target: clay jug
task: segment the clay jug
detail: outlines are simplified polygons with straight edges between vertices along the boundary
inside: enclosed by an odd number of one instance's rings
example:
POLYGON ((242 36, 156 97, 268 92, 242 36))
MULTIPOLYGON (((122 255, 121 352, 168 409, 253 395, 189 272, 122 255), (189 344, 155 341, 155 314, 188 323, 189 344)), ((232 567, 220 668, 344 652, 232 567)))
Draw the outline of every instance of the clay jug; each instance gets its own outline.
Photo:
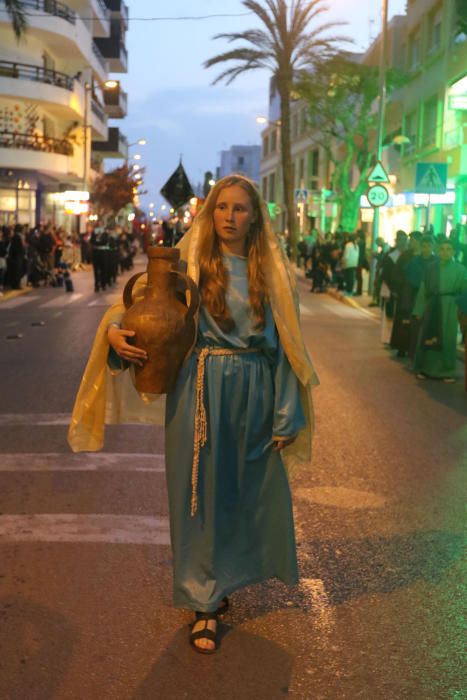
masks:
POLYGON ((197 286, 190 277, 175 269, 180 257, 180 250, 175 248, 151 247, 148 250, 147 284, 144 290, 144 298, 134 303, 132 295, 134 284, 143 273, 136 274, 126 284, 123 295, 124 304, 127 310, 122 319, 122 328, 136 332, 129 342, 147 351, 148 358, 142 366, 134 364, 135 387, 139 392, 159 394, 170 392, 173 388, 182 363, 195 341, 196 328, 194 318, 200 302, 197 286), (190 291, 190 306, 183 303, 177 293, 177 283, 180 279, 185 289, 190 291))

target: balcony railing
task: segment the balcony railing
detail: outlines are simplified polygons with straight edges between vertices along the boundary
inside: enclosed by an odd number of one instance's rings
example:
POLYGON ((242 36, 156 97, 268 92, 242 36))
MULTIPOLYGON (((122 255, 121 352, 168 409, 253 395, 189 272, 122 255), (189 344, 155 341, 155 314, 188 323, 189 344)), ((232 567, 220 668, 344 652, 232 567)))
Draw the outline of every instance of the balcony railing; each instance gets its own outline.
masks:
POLYGON ((103 122, 107 121, 106 120, 106 117, 105 112, 98 102, 94 99, 92 99, 91 105, 91 109, 94 114, 103 122))
POLYGON ((69 156, 73 156, 73 146, 67 139, 58 139, 36 134, 28 134, 5 131, 0 131, 0 148, 6 148, 30 150, 69 156))
POLYGON ((94 55, 95 55, 103 69, 107 71, 107 67, 106 60, 103 55, 99 48, 94 40, 92 43, 92 50, 94 55))
POLYGON ((72 24, 76 24, 76 13, 66 5, 56 0, 24 0, 21 4, 24 10, 33 9, 40 13, 44 13, 58 17, 72 24))
POLYGON ((67 74, 39 66, 23 63, 6 61, 0 60, 0 77, 6 77, 50 84, 72 91, 73 87, 74 79, 67 74))

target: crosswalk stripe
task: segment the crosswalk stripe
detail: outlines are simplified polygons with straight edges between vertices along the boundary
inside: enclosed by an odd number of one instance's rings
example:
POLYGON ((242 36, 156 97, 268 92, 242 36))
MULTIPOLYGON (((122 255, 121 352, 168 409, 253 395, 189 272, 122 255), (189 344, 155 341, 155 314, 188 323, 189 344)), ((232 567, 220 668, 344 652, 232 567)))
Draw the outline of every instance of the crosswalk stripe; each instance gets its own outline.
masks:
POLYGON ((14 298, 0 303, 0 311, 3 310, 16 308, 31 302, 40 298, 39 296, 31 296, 30 294, 26 294, 26 295, 14 298))
POLYGON ((124 544, 170 545, 169 518, 165 516, 144 516, 101 514, 8 514, 0 516, 0 542, 58 542, 124 544))
POLYGON ((56 308, 71 304, 84 296, 80 293, 68 293, 66 296, 62 295, 58 296, 47 302, 40 305, 40 308, 56 308))
POLYGON ((76 453, 65 453, 0 453, 0 472, 33 472, 56 471, 71 472, 102 471, 125 472, 142 472, 165 473, 164 455, 159 453, 76 453))
POLYGON ((88 306, 91 307, 109 306, 114 304, 121 300, 122 296, 121 293, 112 293, 98 298, 93 300, 94 301, 89 302, 88 306))
POLYGON ((71 418, 71 414, 64 413, 48 414, 33 414, 20 413, 16 414, 0 414, 0 427, 19 425, 37 426, 50 425, 69 425, 71 418))

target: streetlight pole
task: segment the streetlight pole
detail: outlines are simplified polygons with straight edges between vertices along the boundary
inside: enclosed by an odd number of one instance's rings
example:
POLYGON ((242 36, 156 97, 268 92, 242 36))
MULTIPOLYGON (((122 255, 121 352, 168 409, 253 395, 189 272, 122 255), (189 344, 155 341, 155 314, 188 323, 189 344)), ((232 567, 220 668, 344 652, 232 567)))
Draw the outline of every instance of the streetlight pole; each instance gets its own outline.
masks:
MULTIPOLYGON (((381 161, 383 146, 384 123, 386 96, 386 79, 387 57, 388 10, 388 0, 382 0, 382 29, 380 53, 379 80, 379 100, 378 123, 377 148, 377 160, 381 161)), ((379 207, 375 207, 373 220, 371 250, 372 254, 376 253, 377 247, 376 241, 379 235, 379 207)), ((369 285, 371 290, 373 285, 375 272, 375 266, 373 256, 370 267, 370 276, 369 285)))

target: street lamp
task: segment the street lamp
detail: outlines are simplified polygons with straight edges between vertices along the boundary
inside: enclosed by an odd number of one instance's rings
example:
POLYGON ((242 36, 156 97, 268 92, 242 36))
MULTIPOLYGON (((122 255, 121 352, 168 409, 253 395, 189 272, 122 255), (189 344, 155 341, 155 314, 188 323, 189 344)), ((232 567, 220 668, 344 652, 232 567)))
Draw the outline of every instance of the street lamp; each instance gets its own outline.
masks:
POLYGON ((142 146, 147 144, 147 140, 143 138, 141 139, 140 139, 135 142, 128 144, 128 148, 130 148, 137 145, 142 145, 142 146))
POLYGON ((281 125, 281 121, 279 120, 270 120, 265 117, 265 116, 260 115, 256 117, 256 123, 261 124, 265 124, 267 123, 268 125, 280 127, 281 125))

